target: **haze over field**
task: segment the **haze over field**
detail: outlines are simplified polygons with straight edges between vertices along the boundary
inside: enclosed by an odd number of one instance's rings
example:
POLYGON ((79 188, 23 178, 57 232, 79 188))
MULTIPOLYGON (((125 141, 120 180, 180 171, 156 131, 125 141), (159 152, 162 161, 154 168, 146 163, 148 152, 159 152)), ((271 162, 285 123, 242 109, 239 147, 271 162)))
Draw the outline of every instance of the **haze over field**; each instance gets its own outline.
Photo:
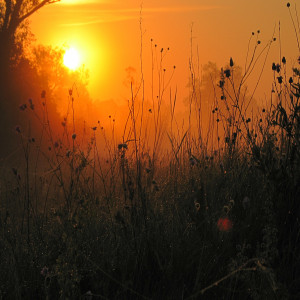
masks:
MULTIPOLYGON (((164 1, 150 0, 141 1, 137 0, 125 1, 118 0, 108 1, 79 1, 63 0, 59 3, 46 7, 31 17, 32 30, 36 37, 38 43, 61 46, 66 45, 76 47, 81 51, 82 61, 90 71, 89 86, 91 97, 95 100, 104 101, 112 99, 118 102, 129 95, 128 87, 123 86, 127 75, 125 70, 129 67, 136 69, 139 78, 140 67, 141 33, 142 37, 144 75, 149 84, 151 72, 151 38, 159 48, 170 48, 166 67, 170 68, 175 64, 177 68, 171 85, 178 88, 180 98, 188 95, 186 88, 189 76, 189 59, 191 55, 191 40, 193 44, 194 56, 198 53, 200 67, 210 61, 215 62, 219 68, 228 63, 231 56, 239 66, 244 66, 248 43, 251 33, 260 30, 260 38, 263 48, 274 35, 278 42, 272 46, 266 66, 279 59, 280 52, 285 55, 291 64, 295 63, 298 54, 293 50, 297 48, 297 42, 290 30, 292 23, 284 0, 247 1, 231 0, 227 1, 215 0, 211 1, 203 0, 168 0, 164 1), (279 21, 280 23, 280 42, 279 38, 279 21)), ((266 91, 265 87, 271 89, 270 68, 267 69, 258 88, 257 98, 265 98, 266 91)), ((256 74, 249 83, 255 85, 256 74)))

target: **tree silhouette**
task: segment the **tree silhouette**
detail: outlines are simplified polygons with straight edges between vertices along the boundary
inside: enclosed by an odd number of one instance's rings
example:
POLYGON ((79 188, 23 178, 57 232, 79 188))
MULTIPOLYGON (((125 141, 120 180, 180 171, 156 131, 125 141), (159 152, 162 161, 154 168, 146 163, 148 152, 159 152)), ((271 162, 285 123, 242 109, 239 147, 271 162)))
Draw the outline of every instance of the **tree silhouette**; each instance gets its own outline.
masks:
POLYGON ((33 14, 46 5, 55 3, 61 0, 0 0, 0 66, 3 75, 5 76, 6 70, 13 56, 15 51, 21 46, 24 38, 26 38, 26 34, 20 34, 19 29, 28 29, 25 21, 33 14))

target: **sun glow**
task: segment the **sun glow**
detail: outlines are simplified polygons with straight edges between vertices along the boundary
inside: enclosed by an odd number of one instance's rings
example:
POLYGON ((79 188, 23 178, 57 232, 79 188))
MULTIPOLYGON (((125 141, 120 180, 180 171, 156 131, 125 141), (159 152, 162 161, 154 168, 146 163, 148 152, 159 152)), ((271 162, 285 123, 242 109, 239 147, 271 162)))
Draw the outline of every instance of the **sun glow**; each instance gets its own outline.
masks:
POLYGON ((78 51, 74 48, 71 48, 67 50, 66 51, 63 58, 63 62, 65 66, 74 71, 75 70, 79 67, 80 63, 80 56, 78 51))

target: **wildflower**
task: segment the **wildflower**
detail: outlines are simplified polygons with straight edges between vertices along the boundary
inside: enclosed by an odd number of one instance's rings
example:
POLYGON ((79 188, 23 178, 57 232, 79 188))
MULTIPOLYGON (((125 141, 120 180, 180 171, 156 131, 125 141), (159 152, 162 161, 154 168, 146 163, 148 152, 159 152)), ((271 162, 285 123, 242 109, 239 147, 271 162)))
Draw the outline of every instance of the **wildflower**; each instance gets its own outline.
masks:
POLYGON ((46 277, 47 276, 49 271, 48 267, 44 266, 41 271, 42 272, 40 272, 42 276, 46 277))
POLYGON ((76 138, 76 133, 73 133, 72 135, 72 139, 75 140, 76 138))
POLYGON ((233 67, 234 63, 232 58, 230 58, 230 67, 233 67))
POLYGON ((219 230, 223 232, 226 232, 231 230, 233 226, 233 224, 231 220, 227 217, 222 217, 218 219, 217 225, 219 230))
POLYGON ((284 56, 282 59, 282 63, 285 64, 286 64, 286 58, 284 56))

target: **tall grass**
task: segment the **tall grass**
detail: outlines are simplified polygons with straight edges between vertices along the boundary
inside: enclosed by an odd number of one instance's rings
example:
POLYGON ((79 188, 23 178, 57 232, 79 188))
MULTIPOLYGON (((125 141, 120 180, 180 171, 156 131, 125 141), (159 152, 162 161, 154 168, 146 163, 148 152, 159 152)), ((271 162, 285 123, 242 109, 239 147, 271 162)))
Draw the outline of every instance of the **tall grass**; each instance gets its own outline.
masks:
POLYGON ((201 87, 201 73, 192 53, 190 63, 191 80, 188 107, 188 126, 181 125, 176 113, 177 96, 169 86, 176 68, 165 70, 164 59, 167 51, 152 44, 152 104, 145 101, 143 68, 140 85, 131 85, 131 97, 128 101, 128 116, 121 137, 115 133, 116 121, 110 117, 110 127, 104 128, 100 122, 94 126, 80 128, 76 123, 76 111, 73 104, 76 99, 73 90, 69 91, 69 109, 62 122, 60 135, 54 131, 47 110, 47 95, 43 92, 39 101, 26 103, 20 109, 38 120, 40 126, 39 137, 33 137, 30 129, 16 128, 24 158, 11 169, 2 168, 0 192, 0 250, 1 256, 0 299, 240 299, 296 299, 299 295, 299 252, 300 108, 300 71, 298 65, 292 67, 292 75, 288 76, 288 63, 284 57, 270 66, 264 65, 273 39, 263 47, 254 33, 249 42, 254 44, 253 50, 248 52, 244 71, 237 67, 232 58, 220 72, 216 84, 213 80, 214 99, 209 109, 208 127, 204 125, 203 116, 206 112, 201 87), (274 72, 273 93, 268 106, 255 113, 250 109, 255 89, 247 97, 245 84, 249 75, 258 65, 259 58, 263 61, 261 73, 265 67, 272 67, 274 72))

